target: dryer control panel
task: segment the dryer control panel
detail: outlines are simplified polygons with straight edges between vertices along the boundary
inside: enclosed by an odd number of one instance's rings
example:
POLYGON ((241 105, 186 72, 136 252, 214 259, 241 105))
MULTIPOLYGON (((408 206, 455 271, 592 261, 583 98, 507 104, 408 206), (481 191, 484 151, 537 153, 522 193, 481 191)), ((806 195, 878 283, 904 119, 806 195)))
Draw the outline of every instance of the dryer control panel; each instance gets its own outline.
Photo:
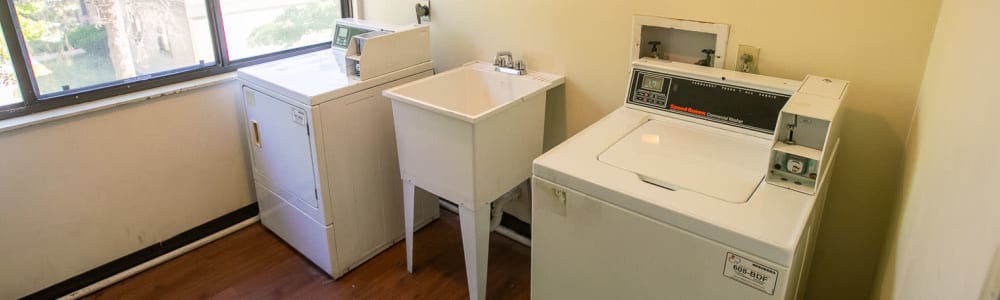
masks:
POLYGON ((791 95, 760 90, 742 86, 698 79, 677 74, 668 74, 634 67, 630 83, 627 103, 667 112, 765 133, 773 134, 779 113, 791 95))
POLYGON ((332 47, 336 47, 344 49, 347 49, 349 42, 354 36, 374 31, 372 29, 362 28, 355 26, 351 24, 343 24, 339 23, 335 25, 335 35, 332 43, 332 47))

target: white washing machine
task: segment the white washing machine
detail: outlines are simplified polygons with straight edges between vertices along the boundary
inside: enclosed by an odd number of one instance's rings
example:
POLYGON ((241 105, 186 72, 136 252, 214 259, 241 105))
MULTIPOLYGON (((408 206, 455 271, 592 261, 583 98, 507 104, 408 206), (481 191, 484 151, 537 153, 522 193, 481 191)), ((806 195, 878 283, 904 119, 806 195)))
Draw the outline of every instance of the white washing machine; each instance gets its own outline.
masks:
MULTIPOLYGON (((815 175, 828 176, 833 154, 824 171, 802 175, 818 179, 814 194, 767 183, 764 176, 781 168, 768 163, 775 143, 774 133, 785 104, 801 88, 802 82, 651 59, 634 61, 625 105, 533 161, 533 195, 531 290, 533 299, 791 299, 800 297, 811 250, 820 218, 827 180, 815 175)), ((800 179, 778 179, 792 185, 801 185, 800 179)), ((830 84, 846 86, 844 81, 830 80, 830 84)), ((840 106, 838 99, 828 102, 840 106)))
MULTIPOLYGON (((381 94, 383 90, 432 75, 427 27, 397 27, 350 19, 338 20, 332 51, 324 50, 241 69, 237 72, 242 85, 256 192, 260 208, 261 223, 332 277, 337 278, 403 238, 402 194, 390 101, 381 94), (367 42, 372 52, 389 54, 384 50, 405 46, 410 56, 364 56, 369 66, 385 66, 380 69, 367 69, 369 76, 357 76, 360 68, 345 68, 345 59, 353 59, 356 66, 360 48, 351 40, 355 37, 376 36, 380 39, 367 42)), ((438 218, 437 198, 428 193, 418 194, 416 219, 419 226, 438 218)))

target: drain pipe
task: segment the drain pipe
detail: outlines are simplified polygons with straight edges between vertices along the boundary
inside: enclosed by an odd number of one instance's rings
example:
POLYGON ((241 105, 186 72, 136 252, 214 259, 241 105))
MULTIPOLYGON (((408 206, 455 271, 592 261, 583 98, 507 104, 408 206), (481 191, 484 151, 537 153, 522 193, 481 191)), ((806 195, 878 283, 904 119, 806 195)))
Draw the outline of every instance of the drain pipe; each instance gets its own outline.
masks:
MULTIPOLYGON (((514 189, 506 193, 494 202, 494 205, 491 211, 491 230, 496 232, 501 235, 530 248, 531 246, 531 240, 528 238, 500 224, 503 213, 503 206, 513 200, 520 197, 521 192, 519 188, 514 188, 514 189)), ((440 199, 439 202, 440 206, 455 214, 459 214, 458 206, 450 202, 440 199)))
POLYGON ((519 198, 521 194, 520 188, 515 187, 515 188, 509 191, 504 194, 499 198, 492 203, 491 210, 491 221, 490 230, 495 231, 499 227, 504 213, 503 208, 505 205, 514 199, 519 198))

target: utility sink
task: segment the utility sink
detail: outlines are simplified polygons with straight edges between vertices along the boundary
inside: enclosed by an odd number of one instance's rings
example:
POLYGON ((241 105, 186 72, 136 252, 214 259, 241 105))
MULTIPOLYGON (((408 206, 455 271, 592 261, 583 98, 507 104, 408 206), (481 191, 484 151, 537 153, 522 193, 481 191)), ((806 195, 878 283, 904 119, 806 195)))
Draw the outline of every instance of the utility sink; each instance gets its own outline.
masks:
POLYGON ((530 177, 532 161, 542 153, 546 91, 565 82, 563 76, 530 71, 524 75, 511 75, 495 71, 490 63, 474 62, 452 70, 384 91, 383 94, 391 99, 403 192, 403 196, 408 271, 412 272, 413 264, 414 193, 416 186, 458 204, 470 299, 485 299, 486 275, 492 202, 530 177))
POLYGON ((563 76, 536 72, 520 76, 495 72, 491 63, 473 62, 452 70, 387 90, 383 94, 392 100, 401 176, 426 190, 464 206, 472 208, 495 199, 529 177, 532 160, 542 153, 546 91, 565 82, 563 76))

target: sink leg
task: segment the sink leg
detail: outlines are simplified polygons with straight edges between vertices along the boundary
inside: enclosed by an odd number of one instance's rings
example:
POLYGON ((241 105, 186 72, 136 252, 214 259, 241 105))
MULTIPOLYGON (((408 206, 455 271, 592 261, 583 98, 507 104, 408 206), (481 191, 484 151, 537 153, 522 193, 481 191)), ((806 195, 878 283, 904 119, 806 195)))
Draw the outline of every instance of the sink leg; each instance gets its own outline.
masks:
POLYGON ((486 209, 472 210, 464 206, 460 206, 459 212, 461 227, 469 293, 471 299, 478 300, 485 299, 486 286, 487 280, 487 268, 489 244, 490 209, 486 209))
POLYGON ((413 244, 414 222, 414 211, 415 207, 414 203, 415 187, 412 181, 403 179, 404 209, 406 255, 407 265, 407 271, 412 274, 413 268, 413 244))

